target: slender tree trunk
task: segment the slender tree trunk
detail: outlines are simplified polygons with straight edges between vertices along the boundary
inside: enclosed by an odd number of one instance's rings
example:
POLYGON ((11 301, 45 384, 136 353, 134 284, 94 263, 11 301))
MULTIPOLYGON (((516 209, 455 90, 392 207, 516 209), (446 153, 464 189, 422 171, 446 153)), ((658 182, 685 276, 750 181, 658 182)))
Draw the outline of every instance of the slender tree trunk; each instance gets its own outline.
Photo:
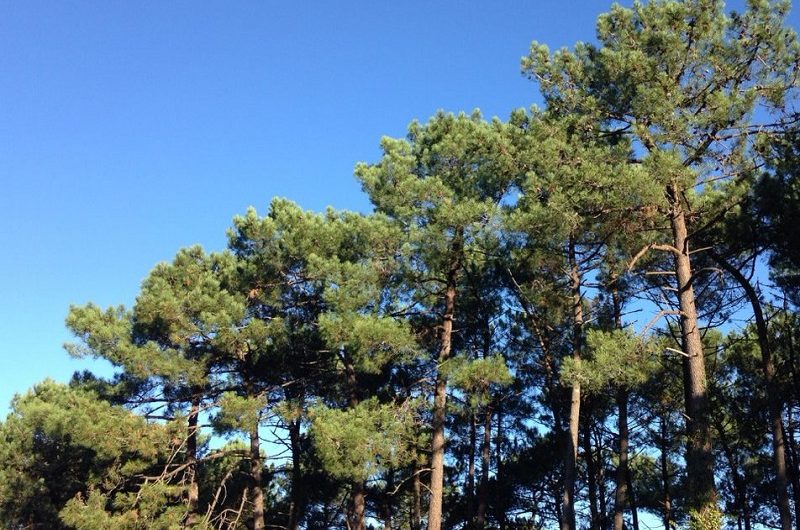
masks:
MULTIPOLYGON (((795 520, 800 525, 800 459, 798 456, 798 450, 797 441, 795 435, 795 429, 796 425, 793 419, 793 411, 791 399, 789 399, 786 406, 787 419, 784 432, 784 437, 787 447, 787 460, 790 473, 789 478, 792 485, 795 515, 795 520)), ((792 376, 792 380, 795 397, 798 400, 798 391, 800 391, 800 377, 798 373, 794 335, 794 322, 782 332, 787 343, 789 369, 792 376)), ((784 312, 788 312, 785 300, 784 302, 784 312)))
POLYGON ((475 484, 476 468, 477 426, 476 427, 477 418, 473 409, 470 414, 469 451, 469 463, 467 481, 466 494, 468 506, 467 507, 467 520, 471 521, 474 517, 476 512, 475 484))
POLYGON ((665 530, 671 529, 671 513, 672 511, 670 489, 670 479, 668 461, 668 449, 667 426, 665 418, 662 416, 660 419, 660 464, 662 487, 662 519, 665 530))
POLYGON ((301 478, 300 455, 300 420, 292 420, 289 425, 290 442, 292 455, 292 471, 291 498, 289 510, 289 517, 288 530, 299 530, 300 526, 300 515, 302 511, 301 492, 300 482, 301 478))
POLYGON ((386 503, 382 505, 382 512, 383 526, 384 530, 392 530, 392 510, 390 504, 386 503))
POLYGON ((187 500, 187 511, 184 522, 186 527, 192 527, 197 523, 198 513, 199 494, 197 460, 198 462, 198 446, 197 442, 198 438, 198 426, 200 407, 200 401, 201 389, 193 387, 191 391, 192 392, 190 409, 188 417, 187 446, 187 473, 188 477, 187 500))
MULTIPOLYGON (((366 494, 363 482, 356 480, 351 485, 351 497, 348 515, 349 530, 365 530, 365 520, 366 494)), ((345 373, 349 395, 349 408, 354 409, 359 405, 358 382, 354 366, 352 360, 346 351, 342 353, 342 358, 345 368, 345 373)))
POLYGON ((637 507, 635 491, 633 487, 632 479, 632 475, 630 467, 627 467, 626 479, 629 495, 629 499, 633 530, 639 530, 638 509, 637 507))
MULTIPOLYGON (((428 522, 428 530, 441 530, 442 524, 442 511, 444 472, 446 405, 447 387, 446 377, 442 370, 437 370, 435 388, 432 424, 432 445, 430 499, 428 522)), ((455 237, 451 250, 451 259, 447 275, 445 294, 445 310, 443 318, 441 344, 438 360, 440 366, 449 359, 451 351, 457 285, 458 277, 461 267, 461 257, 463 246, 463 235, 460 231, 455 237)))
POLYGON ((394 470, 391 469, 387 471, 385 493, 381 502, 382 518, 384 526, 384 530, 392 530, 392 520, 393 506, 391 493, 395 487, 395 483, 394 470))
POLYGON ((420 476, 421 470, 419 463, 419 455, 417 450, 415 447, 415 456, 413 466, 412 489, 410 530, 420 530, 420 524, 422 513, 421 503, 422 489, 422 481, 420 476))
POLYGON ((587 480, 590 513, 589 530, 600 530, 600 513, 598 507, 598 501, 597 470, 593 452, 591 434, 591 427, 592 415, 591 406, 585 407, 586 412, 583 436, 583 443, 584 457, 586 462, 587 480))
POLYGON ((507 530, 507 500, 502 488, 505 483, 504 464, 502 456, 502 447, 504 438, 503 425, 504 417, 503 412, 502 401, 497 408, 497 433, 495 443, 496 479, 500 493, 498 501, 498 508, 499 530, 507 530))
MULTIPOLYGON (((614 530, 624 530, 624 511, 629 502, 628 484, 629 480, 629 467, 628 463, 629 451, 629 437, 628 412, 629 392, 625 386, 618 386, 616 398, 618 412, 618 420, 617 424, 619 436, 618 447, 618 465, 615 475, 614 520, 614 530)), ((622 329, 622 300, 618 288, 618 277, 616 273, 612 278, 611 291, 614 316, 614 325, 616 329, 622 329)))
POLYGON ((788 478, 786 466, 785 443, 783 437, 782 418, 783 400, 776 381, 776 370, 772 355, 767 326, 760 301, 757 293, 746 277, 734 266, 715 252, 711 251, 711 257, 737 281, 747 296, 753 311, 760 350, 767 397, 771 434, 773 467, 775 474, 775 491, 779 514, 781 530, 791 530, 792 525, 788 487, 788 478))
POLYGON ((250 432, 250 470, 252 494, 253 512, 253 526, 254 530, 264 530, 265 526, 264 501, 264 497, 262 483, 262 475, 263 471, 262 460, 260 450, 260 442, 258 424, 257 422, 252 428, 250 432))
POLYGON ((478 501, 475 522, 475 528, 481 530, 485 528, 486 524, 486 515, 488 506, 489 486, 489 475, 491 448, 491 437, 492 407, 490 406, 486 409, 483 430, 483 438, 481 450, 481 480, 478 495, 478 501))
POLYGON ((619 442, 618 457, 619 461, 615 476, 616 485, 614 511, 614 530, 623 530, 624 526, 624 512, 628 499, 627 483, 628 461, 628 446, 629 442, 628 423, 628 392, 624 387, 620 387, 617 392, 618 420, 619 442))
POLYGON ((737 515, 744 524, 744 530, 751 530, 749 503, 747 499, 746 488, 747 483, 744 477, 740 473, 738 460, 730 445, 724 430, 724 426, 719 422, 717 422, 718 437, 724 454, 729 464, 733 488, 735 506, 737 515))
POLYGON ((563 507, 563 498, 559 494, 557 488, 554 488, 553 492, 554 498, 554 505, 556 518, 559 528, 563 528, 564 521, 564 517, 562 509, 563 507))
POLYGON ((363 483, 356 481, 351 484, 351 496, 350 505, 348 509, 348 526, 349 530, 365 530, 365 519, 366 493, 363 483))
POLYGON ((718 512, 716 489, 714 479, 714 463, 705 362, 692 282, 692 275, 686 217, 681 194, 676 184, 668 186, 667 194, 671 208, 670 220, 673 234, 673 245, 678 252, 675 255, 675 267, 678 284, 681 330, 684 354, 683 363, 687 437, 686 459, 687 479, 687 503, 690 510, 699 515, 714 513, 718 512))
MULTIPOLYGON (((576 530, 576 521, 574 501, 580 409, 581 395, 580 382, 573 381, 571 391, 568 437, 564 457, 564 489, 562 501, 563 507, 563 519, 561 523, 561 530, 576 530)), ((570 237, 568 253, 568 257, 570 264, 570 287, 572 295, 573 327, 573 346, 572 357, 576 369, 580 368, 581 358, 583 318, 581 284, 581 278, 578 266, 574 239, 570 237)))
MULTIPOLYGON (((788 330, 785 330, 788 348, 788 358, 790 371, 792 378, 792 386, 794 399, 800 404, 800 374, 798 371, 798 367, 794 335, 794 330, 797 325, 796 315, 791 314, 792 320, 788 330)), ((788 313, 788 308, 784 307, 784 312, 788 313)), ((790 402, 791 398, 786 401, 790 402)))
POLYGON ((594 457, 598 488, 598 509, 599 515, 598 524, 598 528, 602 530, 609 530, 609 522, 607 504, 608 499, 605 476, 604 454, 603 447, 603 440, 597 426, 592 432, 595 437, 594 450, 593 459, 594 457))
POLYGON ((800 521, 800 460, 798 457, 797 443, 795 437, 794 423, 792 420, 792 408, 787 406, 788 417, 786 425, 788 429, 784 438, 787 442, 788 448, 787 454, 789 465, 794 502, 795 514, 795 520, 800 521))

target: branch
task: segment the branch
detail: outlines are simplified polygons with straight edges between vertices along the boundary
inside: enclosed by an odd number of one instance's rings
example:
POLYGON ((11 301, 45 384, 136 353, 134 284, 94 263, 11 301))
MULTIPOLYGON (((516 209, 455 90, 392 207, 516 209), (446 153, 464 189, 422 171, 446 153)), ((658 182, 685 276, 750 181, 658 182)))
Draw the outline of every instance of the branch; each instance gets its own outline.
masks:
POLYGON ((644 336, 647 331, 655 325, 658 320, 665 316, 670 315, 675 315, 680 316, 684 313, 678 310, 662 310, 653 317, 643 329, 639 335, 644 336))
POLYGON ((682 252, 674 246, 666 244, 648 244, 635 254, 629 263, 627 268, 629 272, 632 271, 636 264, 648 251, 653 250, 657 250, 670 252, 678 256, 682 255, 682 252))
POLYGON ((681 350, 669 347, 665 347, 665 349, 672 352, 677 353, 686 357, 691 357, 690 355, 686 353, 681 350))

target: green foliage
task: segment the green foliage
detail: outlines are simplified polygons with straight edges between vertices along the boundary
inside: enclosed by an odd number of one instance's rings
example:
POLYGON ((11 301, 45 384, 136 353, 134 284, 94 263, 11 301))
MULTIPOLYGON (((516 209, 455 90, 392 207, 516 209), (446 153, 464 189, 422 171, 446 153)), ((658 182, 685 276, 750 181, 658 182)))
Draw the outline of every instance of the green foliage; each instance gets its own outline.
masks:
POLYGON ((491 393, 499 388, 509 386, 513 381, 513 377, 508 368, 505 359, 499 355, 494 355, 484 358, 472 359, 462 356, 453 357, 443 369, 447 375, 448 379, 453 386, 465 392, 469 396, 472 406, 478 406, 486 403, 491 397, 491 393))
POLYGON ((561 374, 562 380, 568 383, 578 381, 583 389, 591 393, 601 392, 608 384, 624 388, 632 389, 644 383, 655 370, 658 364, 656 347, 653 343, 635 335, 630 328, 607 331, 594 329, 589 331, 586 338, 588 351, 591 357, 583 360, 578 366, 571 358, 564 359, 561 374))
MULTIPOLYGON (((18 396, 12 404, 12 412, 0 428, 0 521, 7 525, 26 524, 29 520, 50 528, 60 528, 64 524, 77 528, 101 528, 94 521, 75 518, 75 507, 88 497, 104 513, 91 515, 90 519, 110 517, 131 510, 145 514, 154 522, 169 512, 184 514, 185 510, 179 500, 184 488, 163 482, 142 485, 135 477, 152 472, 166 460, 176 434, 175 425, 152 425, 133 413, 99 400, 88 392, 45 381, 23 396, 18 396)), ((106 528, 129 528, 125 526, 106 526, 106 528)), ((135 528, 147 528, 146 523, 135 528)))
POLYGON ((309 412, 312 421, 310 430, 314 445, 325 467, 326 471, 339 478, 357 481, 365 481, 388 468, 398 467, 408 462, 413 419, 409 410, 390 404, 381 404, 373 398, 345 410, 332 409, 321 405, 312 408, 309 412))
MULTIPOLYGON (((113 496, 104 494, 96 490, 91 490, 85 500, 81 494, 68 502, 61 513, 62 520, 69 526, 79 530, 173 530, 180 527, 186 511, 185 506, 179 501, 184 488, 159 482, 143 484, 137 492, 113 496)), ((196 528, 204 528, 201 524, 196 528)))
POLYGON ((212 425, 217 433, 229 433, 239 431, 248 431, 260 423, 262 413, 267 407, 267 399, 263 396, 241 396, 231 392, 224 392, 217 401, 218 409, 212 420, 212 425))
POLYGON ((719 530, 722 528, 723 518, 723 513, 720 511, 715 502, 713 502, 704 507, 700 510, 692 510, 689 515, 690 519, 689 524, 689 530, 719 530))
POLYGON ((378 164, 358 164, 355 172, 378 212, 385 214, 400 226, 406 237, 406 252, 411 254, 413 268, 425 277, 432 273, 438 277, 445 276, 451 260, 457 258, 452 252, 454 242, 463 240, 466 255, 472 257, 471 248, 481 246, 486 238, 491 238, 499 225, 500 205, 510 192, 512 184, 525 173, 521 161, 515 156, 516 148, 512 140, 512 129, 498 120, 486 123, 477 111, 470 116, 439 113, 423 125, 415 121, 409 126, 407 139, 382 138, 383 157, 378 164))
MULTIPOLYGON (((631 499, 647 510, 697 530, 719 529, 723 520, 714 498, 694 498, 677 450, 696 441, 681 435, 681 361, 675 342, 681 317, 670 306, 675 280, 663 269, 652 277, 633 276, 628 269, 635 254, 640 268, 666 269, 673 255, 637 254, 638 249, 667 250, 675 235, 667 228, 679 211, 686 215, 697 305, 711 323, 736 309, 736 299, 707 261, 702 244, 724 249, 744 267, 746 252, 769 249, 773 276, 795 296, 798 139, 788 104, 793 102, 800 52, 795 33, 783 25, 789 3, 753 0, 742 13, 725 14, 720 0, 655 0, 614 7, 598 19, 597 42, 555 51, 535 42, 522 66, 544 92, 546 108, 514 111, 507 123, 473 114, 437 114, 425 123, 413 121, 405 138, 382 138, 380 160, 354 170, 377 212, 367 215, 342 211, 310 212, 285 199, 273 199, 264 217, 252 209, 234 219, 226 251, 210 254, 195 246, 156 266, 145 280, 133 307, 72 306, 66 322, 78 339, 65 347, 71 355, 107 358, 120 372, 110 382, 82 373, 69 388, 47 380, 13 402, 12 412, 0 428, 0 525, 9 528, 99 529, 248 528, 254 526, 256 489, 264 492, 267 524, 274 527, 333 528, 354 515, 344 498, 364 489, 367 515, 395 526, 418 528, 415 512, 429 503, 427 446, 447 425, 445 521, 451 527, 483 527, 543 528, 565 512, 552 507, 566 482, 561 463, 570 403, 564 388, 580 383, 583 393, 577 482, 592 494, 577 501, 597 510, 613 505, 609 470, 621 464, 628 406, 640 427, 629 430, 631 499), (677 318, 645 338, 622 326, 622 307, 639 293, 677 318), (271 441, 262 450, 285 444, 291 454, 266 466, 257 445, 267 431, 271 441), (217 452, 203 446, 211 432, 234 438, 217 452), (435 384, 438 391, 434 416, 428 409, 435 384)), ((703 328, 711 421, 717 438, 719 498, 738 525, 771 525, 775 513, 766 434, 764 375, 752 328, 726 334, 703 328), (752 510, 744 522, 743 496, 752 510)), ((767 311, 778 386, 794 418, 797 406, 797 318, 787 305, 767 311)), ((786 442, 796 454, 796 422, 789 422, 786 442)))
POLYGON ((337 314, 325 314, 320 317, 320 327, 323 337, 332 348, 346 350, 354 359, 360 372, 378 374, 389 362, 401 364, 410 360, 416 355, 417 347, 415 340, 406 325, 388 317, 374 317, 353 313, 341 313, 337 314))

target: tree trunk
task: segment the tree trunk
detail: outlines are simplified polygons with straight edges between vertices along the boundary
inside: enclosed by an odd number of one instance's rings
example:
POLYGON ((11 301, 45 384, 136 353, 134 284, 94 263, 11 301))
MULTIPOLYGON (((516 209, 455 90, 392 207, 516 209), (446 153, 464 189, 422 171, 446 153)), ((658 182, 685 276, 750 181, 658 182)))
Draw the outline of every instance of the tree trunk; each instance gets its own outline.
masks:
POLYGON ((198 426, 200 407, 200 398, 201 390, 193 387, 192 392, 190 409, 188 417, 187 444, 186 442, 187 454, 187 472, 188 478, 187 501, 187 512, 184 521, 185 527, 193 527, 197 522, 198 512, 199 494, 197 460, 197 450, 198 426))
MULTIPOLYGON (((574 501, 580 409, 581 393, 580 382, 572 382, 569 418, 569 429, 564 458, 564 489, 562 501, 563 507, 563 516, 561 524, 561 530, 576 530, 576 522, 574 501)), ((568 257, 570 264, 570 287, 572 298, 573 324, 573 347, 572 356, 576 369, 580 369, 581 357, 583 318, 582 305, 581 278, 578 266, 574 239, 570 237, 568 253, 568 257)))
POLYGON ((384 530, 392 530, 392 517, 393 511, 392 492, 395 487, 395 483, 394 470, 391 469, 387 471, 385 492, 381 503, 382 517, 384 528, 384 530))
POLYGON ((262 460, 260 452, 260 442, 258 424, 257 422, 252 428, 250 434, 250 473, 252 493, 253 513, 253 526, 254 530, 264 530, 265 526, 264 507, 264 497, 262 483, 262 460))
POLYGON ((791 470, 790 477, 793 492, 795 513, 795 520, 800 521, 800 461, 798 457, 797 443, 795 438, 794 423, 792 420, 792 408, 788 406, 787 411, 789 415, 786 423, 787 429, 785 439, 788 446, 787 457, 788 455, 789 469, 791 470))
POLYGON ((734 266, 715 252, 711 251, 710 256, 736 280, 745 292, 753 310, 761 355, 762 367, 764 374, 771 433, 773 467, 775 474, 775 491, 780 520, 781 530, 791 530, 792 522, 788 489, 788 478, 786 465, 785 444, 783 437, 782 418, 783 400, 776 382, 776 373, 767 326, 759 298, 754 288, 744 275, 734 266))
POLYGON ((717 429, 721 446, 729 464, 733 488, 735 508, 740 521, 744 522, 744 530, 751 530, 751 516, 746 491, 747 480, 740 474, 738 460, 729 443, 721 422, 717 422, 717 429))
POLYGON ((608 498, 606 486, 604 458, 603 441, 599 426, 596 426, 592 433, 595 439, 593 458, 594 458, 597 479, 598 495, 598 509, 599 515, 598 528, 602 530, 609 530, 609 524, 607 504, 608 498))
POLYGON ((586 413, 583 437, 583 444, 584 456, 586 463, 588 494, 590 513, 590 517, 589 526, 590 530, 600 530, 600 513, 598 507, 598 500, 597 471, 593 453, 591 435, 591 407, 586 406, 586 413))
MULTIPOLYGON (((786 443, 788 468, 790 472, 789 477, 792 486, 795 515, 795 520, 800 525, 800 460, 798 457, 798 451, 797 442, 795 436, 795 421, 793 421, 793 411, 790 400, 786 410, 787 414, 787 420, 784 428, 783 437, 786 443)), ((800 391, 800 376, 798 376, 796 353, 793 332, 794 325, 790 325, 789 328, 784 330, 783 334, 787 343, 789 369, 792 376, 792 381, 796 398, 800 399, 797 392, 800 391)), ((784 312, 788 312, 785 300, 784 302, 784 312)))
POLYGON ((687 491, 687 503, 689 510, 698 516, 718 514, 717 497, 714 479, 714 464, 705 363, 692 283, 692 272, 687 231, 686 217, 682 201, 682 195, 676 184, 668 186, 667 194, 671 208, 670 218, 673 235, 673 245, 677 251, 675 255, 675 268, 678 284, 682 344, 684 352, 683 363, 687 436, 686 449, 687 491))
POLYGON ((491 434, 492 408, 490 405, 485 412, 485 419, 483 429, 483 438, 481 452, 481 480, 478 495, 478 501, 475 520, 475 528, 481 530, 485 528, 486 524, 486 515, 488 506, 489 486, 489 475, 491 448, 491 434))
POLYGON ((632 526, 633 530, 639 530, 638 510, 637 508, 635 491, 633 487, 632 478, 632 474, 629 466, 627 469, 626 479, 629 495, 629 500, 632 522, 632 526))
POLYGON ((392 530, 392 511, 391 507, 388 503, 382 504, 382 512, 383 526, 384 530, 392 530))
MULTIPOLYGON (((432 454, 431 465, 430 503, 428 521, 428 530, 441 530, 442 522, 442 512, 445 446, 445 431, 447 383, 446 378, 442 370, 437 370, 435 388, 432 424, 433 429, 431 450, 432 454)), ((447 276, 445 295, 445 311, 443 317, 441 345, 438 358, 439 367, 449 359, 451 351, 456 292, 458 276, 461 268, 462 240, 463 236, 460 231, 456 235, 451 248, 451 258, 447 276)))
POLYGON ((668 444, 666 420, 663 416, 660 419, 660 461, 662 488, 662 520, 665 530, 671 529, 671 510, 672 512, 670 489, 670 479, 668 463, 668 444))
POLYGON ((554 505, 557 523, 559 528, 563 528, 564 520, 563 511, 562 513, 563 505, 563 498, 559 496, 557 489, 558 488, 554 488, 553 493, 554 497, 554 505))
MULTIPOLYGON (((618 386, 616 398, 618 411, 618 420, 617 424, 619 436, 618 447, 618 465, 615 474, 614 521, 613 526, 614 530, 624 530, 624 511, 629 502, 628 495, 628 482, 629 478, 628 467, 629 441, 628 410, 629 393, 627 388, 623 386, 618 386)), ((611 291, 614 317, 614 327, 622 330, 622 300, 618 288, 618 275, 612 275, 611 291)))
POLYGON ((614 530, 623 530, 624 526, 624 510, 628 501, 627 481, 628 463, 628 446, 629 442, 628 421, 628 392, 624 387, 620 387, 617 392, 618 420, 619 441, 618 458, 618 466, 616 470, 615 479, 616 484, 614 511, 614 530))
POLYGON ((365 517, 366 497, 364 485, 360 482, 354 481, 351 486, 351 496, 350 505, 348 509, 348 530, 365 530, 365 517))
POLYGON ((502 488, 505 483, 504 468, 504 463, 502 457, 502 443, 504 439, 503 424, 504 419, 502 401, 497 408, 497 431, 495 443, 496 479, 498 485, 498 489, 501 493, 498 500, 497 514, 499 521, 499 530, 507 530, 507 500, 502 488))
POLYGON ((410 530, 420 530, 420 524, 422 513, 421 503, 422 483, 420 475, 421 471, 419 463, 419 455, 416 447, 413 465, 411 511, 410 530))
MULTIPOLYGON (((365 518, 366 496, 364 485, 362 481, 356 480, 351 485, 351 496, 350 505, 348 509, 348 526, 349 530, 365 530, 365 518)), ((346 351, 342 353, 342 358, 345 368, 345 373, 349 395, 349 407, 354 410, 358 405, 360 401, 358 391, 358 382, 354 366, 352 360, 346 351)))
POLYGON ((467 504, 467 520, 472 520, 476 512, 475 483, 476 469, 477 427, 476 425, 477 419, 474 410, 470 412, 469 451, 469 461, 466 490, 467 504))
POLYGON ((299 530, 300 526, 300 515, 302 511, 301 492, 300 482, 301 478, 300 457, 300 420, 294 420, 289 423, 290 442, 292 455, 292 471, 291 498, 289 510, 289 519, 288 530, 299 530))

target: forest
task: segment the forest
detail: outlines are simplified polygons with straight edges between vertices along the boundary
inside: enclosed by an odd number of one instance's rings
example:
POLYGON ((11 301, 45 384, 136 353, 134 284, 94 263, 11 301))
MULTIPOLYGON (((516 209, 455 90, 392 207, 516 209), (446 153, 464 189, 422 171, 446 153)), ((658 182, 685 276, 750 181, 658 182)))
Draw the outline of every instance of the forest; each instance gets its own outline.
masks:
POLYGON ((800 266, 800 42, 786 22, 787 1, 749 0, 741 12, 728 11, 720 0, 655 0, 614 7, 598 18, 595 41, 556 51, 534 41, 520 68, 542 94, 543 106, 511 111, 506 119, 440 112, 424 122, 412 121, 404 138, 382 137, 380 159, 356 164, 355 173, 374 210, 309 212, 287 199, 274 198, 263 215, 252 208, 232 220, 226 250, 185 248, 152 270, 131 307, 71 306, 65 322, 75 339, 64 346, 70 356, 108 360, 115 369, 113 378, 78 372, 67 385, 47 379, 14 399, 0 430, 0 527, 10 530, 266 529, 509 530, 790 529, 800 526, 800 266))

